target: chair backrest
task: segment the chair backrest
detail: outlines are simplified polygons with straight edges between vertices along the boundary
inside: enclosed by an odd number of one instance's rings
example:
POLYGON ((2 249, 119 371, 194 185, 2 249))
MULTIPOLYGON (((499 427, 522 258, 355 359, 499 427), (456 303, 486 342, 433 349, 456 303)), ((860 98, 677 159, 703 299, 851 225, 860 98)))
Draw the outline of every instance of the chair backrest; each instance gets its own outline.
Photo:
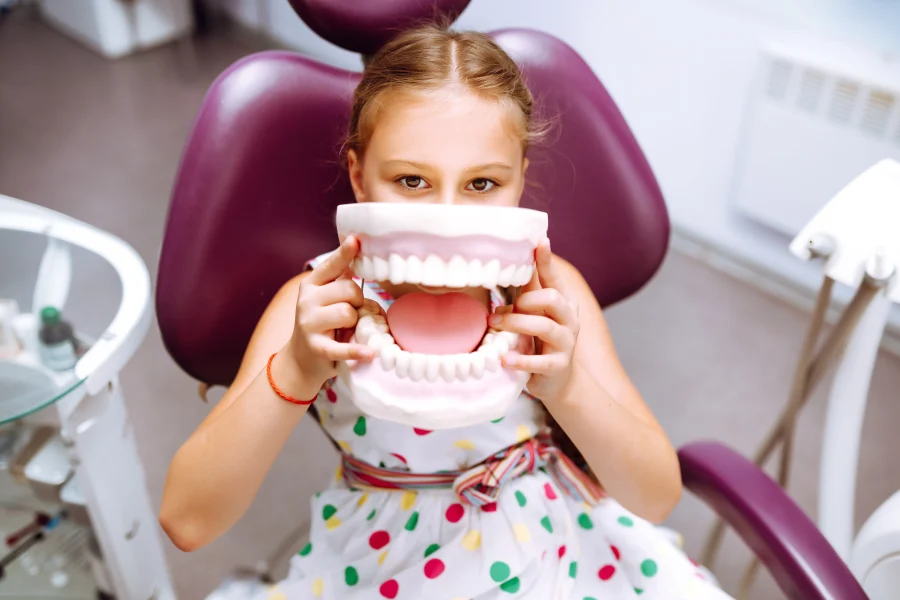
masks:
MULTIPOLYGON (((346 174, 338 163, 338 151, 347 128, 351 95, 360 76, 294 53, 277 51, 248 56, 226 70, 209 89, 186 146, 173 191, 160 260, 156 306, 165 346, 178 364, 193 377, 212 384, 230 384, 256 322, 278 288, 303 269, 305 261, 338 245, 333 221, 336 205, 354 201, 346 174)), ((669 221, 661 193, 645 157, 609 94, 581 57, 562 41, 542 32, 510 29, 490 34, 518 62, 538 102, 538 117, 553 122, 548 141, 530 150, 529 182, 522 206, 548 211, 553 251, 574 264, 583 274, 603 307, 633 294, 655 274, 668 246, 669 221)), ((457 12, 467 3, 455 0, 430 5, 419 0, 352 2, 292 0, 301 15, 318 14, 317 31, 325 36, 338 23, 354 23, 370 37, 357 46, 365 52, 392 35, 390 13, 403 25, 435 15, 441 6, 457 12), (367 6, 365 13, 354 13, 342 5, 367 6)))

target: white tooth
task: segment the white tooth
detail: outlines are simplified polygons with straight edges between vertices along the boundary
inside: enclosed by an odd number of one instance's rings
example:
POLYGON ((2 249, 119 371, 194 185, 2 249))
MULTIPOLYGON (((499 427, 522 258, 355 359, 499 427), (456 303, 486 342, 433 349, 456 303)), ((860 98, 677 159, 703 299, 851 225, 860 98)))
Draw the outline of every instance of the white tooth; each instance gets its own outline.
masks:
POLYGON ((418 353, 412 353, 411 355, 409 367, 409 378, 416 382, 421 381, 425 376, 427 358, 424 354, 418 353))
POLYGON ((486 346, 492 344, 496 336, 496 332, 491 332, 489 331, 484 337, 482 342, 481 347, 486 346))
POLYGON ((401 350, 397 355, 395 361, 395 370, 399 378, 403 378, 408 377, 411 359, 411 354, 401 350))
POLYGON ((381 365, 385 371, 389 370, 393 368, 399 353, 401 352, 399 346, 392 344, 391 345, 383 347, 380 352, 381 365))
POLYGON ((436 355, 427 355, 425 376, 428 382, 436 382, 440 375, 440 367, 442 356, 436 355))
POLYGON ((378 257, 374 257, 373 261, 374 273, 374 279, 377 281, 384 281, 388 279, 389 275, 389 267, 387 261, 382 258, 378 257))
POLYGON ((470 374, 471 364, 470 354, 462 354, 460 355, 456 355, 456 369, 457 377, 462 380, 467 380, 470 374))
POLYGON ((387 323, 385 317, 380 314, 378 314, 370 317, 372 325, 371 326, 373 330, 379 333, 389 333, 389 328, 387 323))
POLYGON ((423 267, 422 279, 421 284, 428 286, 444 286, 447 278, 446 266, 440 258, 434 255, 429 255, 424 262, 423 267))
POLYGON ((456 355, 446 355, 441 357, 440 366, 440 374, 443 379, 448 382, 452 382, 456 376, 458 360, 456 355))
POLYGON ((479 259, 473 259, 468 265, 468 280, 467 285, 471 287, 481 287, 483 280, 483 268, 479 259))
POLYGON ((507 347, 507 351, 510 349, 515 349, 518 345, 519 338, 519 334, 512 332, 504 331, 499 334, 499 337, 503 338, 505 342, 507 347))
POLYGON ((499 276, 498 281, 498 285, 501 287, 507 287, 512 285, 512 281, 515 274, 516 268, 514 265, 509 265, 502 270, 499 276))
POLYGON ((491 347, 497 351, 498 355, 502 355, 509 351, 509 343, 508 339, 504 336, 499 335, 495 337, 495 338, 491 347))
POLYGON ((481 379, 484 374, 485 366, 485 355, 481 352, 476 352, 468 355, 470 358, 470 371, 472 376, 477 379, 481 379))
POLYGON ((404 278, 406 270, 406 262, 403 258, 396 254, 391 254, 389 258, 389 279, 392 284, 397 285, 404 283, 404 278))
POLYGON ((497 286, 500 274, 500 265, 499 260, 495 259, 487 263, 483 268, 481 285, 484 287, 492 287, 497 286))
POLYGON ((423 269, 423 263, 417 256, 411 256, 406 259, 406 264, 405 281, 408 283, 417 284, 422 283, 423 269))
POLYGON ((512 286, 522 286, 527 284, 531 280, 533 269, 533 265, 522 265, 517 269, 513 278, 512 286))
POLYGON ((374 332, 374 324, 371 316, 364 316, 359 319, 355 331, 356 341, 361 344, 366 344, 371 336, 374 332))
POLYGON ((361 267, 358 274, 361 278, 366 279, 374 279, 374 268, 372 259, 368 256, 364 256, 362 259, 361 267))
POLYGON ((487 346, 487 345, 480 348, 477 353, 484 355, 485 367, 489 371, 493 372, 500 368, 499 354, 495 345, 487 346))
POLYGON ((447 270, 447 286, 457 288, 463 288, 467 286, 469 277, 468 266, 465 260, 458 256, 454 256, 449 262, 447 270))
POLYGON ((388 334, 375 332, 368 338, 367 346, 376 350, 378 350, 393 343, 393 338, 388 334))
POLYGON ((351 269, 354 274, 359 277, 362 277, 362 261, 359 257, 352 259, 351 265, 351 269))

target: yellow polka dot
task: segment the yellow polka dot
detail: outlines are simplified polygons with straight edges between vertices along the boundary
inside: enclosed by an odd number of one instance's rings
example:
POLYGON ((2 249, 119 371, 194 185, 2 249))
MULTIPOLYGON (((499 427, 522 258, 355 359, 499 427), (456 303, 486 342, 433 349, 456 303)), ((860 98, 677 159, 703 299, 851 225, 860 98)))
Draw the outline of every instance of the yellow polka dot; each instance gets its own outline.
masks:
POLYGON ((454 442, 454 446, 461 449, 466 450, 475 450, 475 444, 470 440, 459 440, 454 442))
POLYGON ((341 441, 337 441, 337 443, 341 449, 345 451, 347 453, 351 453, 351 448, 348 442, 340 440, 341 441))
POLYGON ((414 505, 417 496, 416 492, 408 491, 404 492, 401 498, 401 508, 405 511, 410 509, 414 505))
POLYGON ((320 578, 315 578, 312 583, 312 592, 313 596, 317 598, 322 596, 324 585, 324 581, 320 578))
POLYGON ((531 540, 530 532, 528 528, 525 524, 521 523, 514 524, 514 533, 517 541, 522 544, 527 543, 531 540))
POLYGON ((584 511, 588 513, 589 515, 592 512, 594 507, 589 503, 587 502, 582 502, 581 504, 584 511))
POLYGON ((326 519, 325 525, 327 530, 333 530, 340 526, 342 522, 335 516, 333 516, 327 520, 326 519))
POLYGON ((366 502, 368 498, 368 493, 363 493, 357 502, 357 507, 362 507, 366 502))
POLYGON ((341 481, 343 473, 342 470, 342 465, 338 465, 338 466, 335 471, 335 481, 337 482, 341 481))
POLYGON ((463 548, 469 551, 475 551, 479 549, 481 545, 481 535, 479 531, 475 530, 469 530, 462 539, 462 544, 463 548))
POLYGON ((274 586, 269 589, 268 597, 267 595, 267 600, 287 600, 286 595, 282 592, 278 586, 274 586))
POLYGON ((378 560, 378 564, 381 565, 383 564, 387 556, 388 552, 389 551, 385 550, 379 555, 378 560))
POLYGON ((517 441, 520 442, 524 441, 532 437, 531 431, 529 427, 525 425, 519 425, 516 430, 517 441))
POLYGON ((326 421, 326 415, 325 411, 319 411, 319 415, 320 425, 324 425, 326 421))

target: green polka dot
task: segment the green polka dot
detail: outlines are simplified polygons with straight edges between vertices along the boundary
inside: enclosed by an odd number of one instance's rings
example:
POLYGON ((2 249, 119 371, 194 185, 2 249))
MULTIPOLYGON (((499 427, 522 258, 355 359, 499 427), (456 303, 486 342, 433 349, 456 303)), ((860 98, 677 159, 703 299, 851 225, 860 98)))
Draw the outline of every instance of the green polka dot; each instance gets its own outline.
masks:
POLYGON ((516 491, 515 494, 516 499, 520 507, 522 507, 526 506, 527 502, 527 500, 524 494, 520 491, 516 491))
POLYGON ((520 585, 520 581, 518 577, 515 577, 505 582, 500 585, 501 590, 507 593, 513 594, 519 591, 520 585))
POLYGON ((432 544, 428 546, 428 547, 425 551, 424 556, 427 557, 434 553, 435 552, 440 549, 440 545, 438 544, 432 544))
POLYGON ((492 563, 490 570, 490 577, 496 582, 502 582, 510 576, 510 567, 506 563, 499 561, 492 563))
POLYGON ((405 529, 408 531, 413 531, 416 527, 418 522, 419 516, 419 512, 413 512, 409 518, 405 525, 405 529))
POLYGON ((577 562, 573 560, 570 564, 569 569, 569 575, 572 579, 576 578, 577 572, 577 562))
POLYGON ((593 522, 589 515, 585 513, 581 513, 578 518, 578 523, 580 527, 586 530, 589 530, 593 528, 593 522))
POLYGON ((329 519, 337 512, 337 508, 332 505, 328 504, 323 507, 322 514, 322 518, 327 521, 329 519))
POLYGON ((367 517, 367 521, 370 521, 375 517, 376 513, 376 509, 373 509, 369 514, 367 517))
POLYGON ((305 556, 309 555, 312 549, 312 545, 309 541, 299 552, 298 554, 301 556, 305 556))
POLYGON ((346 567, 344 575, 346 584, 349 586, 355 586, 359 580, 359 576, 357 570, 351 566, 346 567))
POLYGON ((353 429, 354 433, 358 436, 365 436, 367 431, 366 420, 365 416, 360 416, 357 420, 355 425, 353 429))
POLYGON ((632 527, 634 524, 633 520, 630 517, 626 516, 622 516, 618 518, 618 523, 626 527, 632 527))
POLYGON ((553 528, 549 516, 546 516, 541 519, 540 523, 549 533, 553 533, 553 528))
POLYGON ((596 598, 592 597, 584 597, 583 600, 596 600, 596 598))
POLYGON ((638 595, 639 595, 643 594, 644 590, 639 588, 634 588, 635 593, 638 595))
POLYGON ((497 423, 501 423, 499 422, 503 421, 504 417, 500 417, 500 418, 491 421, 491 422, 496 424, 497 423))
POLYGON ((656 575, 658 571, 658 567, 655 561, 651 559, 646 559, 641 564, 641 571, 647 578, 652 577, 656 575))
POLYGON ((379 462, 379 467, 382 468, 386 468, 386 464, 382 461, 379 462))

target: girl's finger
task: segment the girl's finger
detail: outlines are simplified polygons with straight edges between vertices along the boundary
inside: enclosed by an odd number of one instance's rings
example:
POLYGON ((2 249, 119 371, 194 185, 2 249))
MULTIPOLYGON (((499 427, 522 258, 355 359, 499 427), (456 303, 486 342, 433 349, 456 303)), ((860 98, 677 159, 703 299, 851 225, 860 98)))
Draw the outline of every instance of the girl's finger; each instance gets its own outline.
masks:
POLYGON ((510 369, 545 375, 565 369, 565 356, 559 353, 538 355, 526 355, 515 353, 508 353, 501 358, 503 366, 510 369))
POLYGON ((342 276, 359 252, 360 247, 357 238, 351 235, 344 240, 339 248, 313 270, 309 276, 309 281, 315 285, 322 285, 334 281, 342 276))
POLYGON ((322 306, 326 306, 341 303, 347 303, 357 308, 363 306, 364 300, 364 296, 362 288, 355 282, 349 279, 342 278, 326 284, 320 287, 315 290, 315 300, 322 306))
POLYGON ((545 288, 525 293, 516 300, 515 305, 516 312, 530 314, 544 314, 563 326, 574 327, 577 322, 577 316, 573 306, 565 299, 559 291, 554 288, 545 288))
POLYGON ((306 326, 308 330, 315 333, 328 333, 335 330, 344 329, 349 329, 355 327, 358 321, 358 313, 355 307, 348 303, 343 302, 318 308, 306 326))
POLYGON ((325 336, 320 335, 309 341, 313 351, 331 361, 347 361, 351 360, 366 361, 374 359, 375 355, 374 350, 364 345, 339 342, 325 336))
POLYGON ((516 313, 495 315, 491 316, 490 325, 499 330, 509 331, 538 338, 546 344, 560 350, 569 350, 574 344, 574 334, 568 329, 545 316, 532 315, 516 313))
POLYGON ((545 288, 554 288, 564 295, 566 295, 566 284, 563 280, 554 262, 548 237, 538 244, 536 251, 536 267, 535 272, 539 278, 540 287, 545 288))

